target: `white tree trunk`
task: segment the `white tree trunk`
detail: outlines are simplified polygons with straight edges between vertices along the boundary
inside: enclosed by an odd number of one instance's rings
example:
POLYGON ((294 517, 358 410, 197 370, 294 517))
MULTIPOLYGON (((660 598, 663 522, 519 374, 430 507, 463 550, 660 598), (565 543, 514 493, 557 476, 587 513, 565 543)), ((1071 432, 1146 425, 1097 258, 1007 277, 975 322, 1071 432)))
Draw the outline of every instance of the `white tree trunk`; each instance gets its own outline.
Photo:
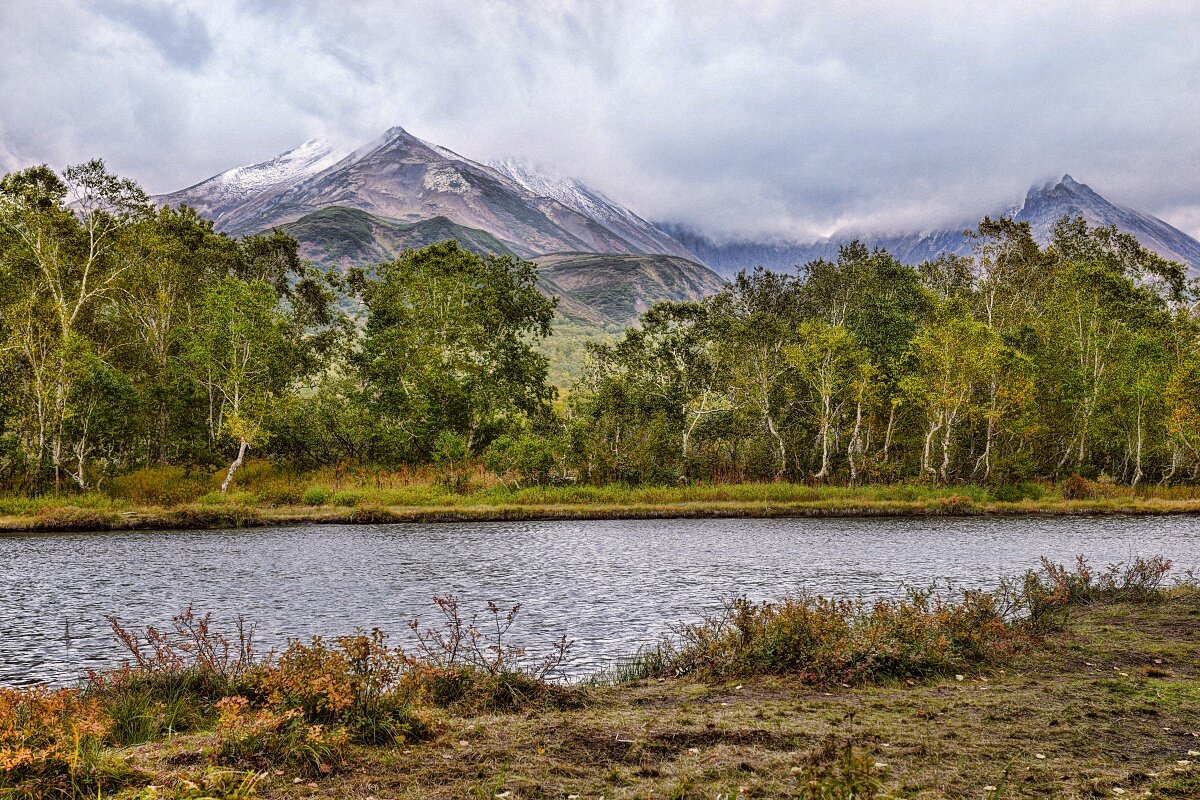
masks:
POLYGON ((230 466, 226 476, 221 485, 220 492, 225 495, 231 483, 238 468, 243 464, 246 452, 249 446, 247 441, 243 438, 240 442, 239 448, 237 456, 230 466))

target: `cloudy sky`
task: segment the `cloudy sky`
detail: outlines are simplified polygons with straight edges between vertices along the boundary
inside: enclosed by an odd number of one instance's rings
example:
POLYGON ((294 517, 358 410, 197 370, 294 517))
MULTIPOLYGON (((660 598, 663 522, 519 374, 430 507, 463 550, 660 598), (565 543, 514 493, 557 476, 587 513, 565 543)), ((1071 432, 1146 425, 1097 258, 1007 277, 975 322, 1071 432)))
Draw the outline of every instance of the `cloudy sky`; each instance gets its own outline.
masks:
POLYGON ((395 124, 476 159, 515 156, 559 166, 652 219, 686 221, 719 235, 752 234, 802 239, 839 230, 890 231, 969 220, 1020 200, 1030 185, 1068 172, 1113 200, 1155 213, 1196 236, 1200 228, 1200 3, 1163 1, 1009 2, 789 2, 452 0, 293 1, 4 0, 0 5, 0 169, 44 161, 59 167, 98 155, 155 193, 181 188, 232 166, 266 159, 314 136, 356 146, 395 124))

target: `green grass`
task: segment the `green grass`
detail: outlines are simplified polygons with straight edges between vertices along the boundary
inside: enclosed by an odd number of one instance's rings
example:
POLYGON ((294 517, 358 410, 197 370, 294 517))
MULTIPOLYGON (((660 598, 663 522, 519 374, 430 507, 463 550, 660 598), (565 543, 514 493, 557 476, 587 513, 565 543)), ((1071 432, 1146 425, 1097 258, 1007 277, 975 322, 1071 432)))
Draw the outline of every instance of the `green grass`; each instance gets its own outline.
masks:
POLYGON ((1095 484, 1083 499, 1064 498, 1064 485, 1041 483, 993 486, 966 485, 940 486, 917 482, 852 487, 779 482, 658 486, 602 485, 506 486, 479 465, 466 471, 464 491, 451 491, 431 468, 294 471, 263 461, 250 461, 239 472, 228 495, 217 491, 225 470, 201 471, 173 467, 135 471, 103 483, 104 491, 30 497, 0 494, 0 530, 71 530, 166 527, 199 527, 311 522, 482 520, 689 517, 883 516, 1010 514, 1200 513, 1200 487, 1132 487, 1095 484))

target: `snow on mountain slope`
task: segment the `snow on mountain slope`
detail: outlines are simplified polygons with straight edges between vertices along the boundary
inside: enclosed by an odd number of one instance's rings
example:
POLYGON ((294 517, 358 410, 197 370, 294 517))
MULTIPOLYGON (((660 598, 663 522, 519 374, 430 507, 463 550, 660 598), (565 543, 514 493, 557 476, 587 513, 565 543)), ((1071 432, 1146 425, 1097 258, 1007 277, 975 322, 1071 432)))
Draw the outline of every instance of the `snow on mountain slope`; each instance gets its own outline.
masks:
POLYGON ((454 224, 493 234, 519 255, 567 251, 614 253, 658 253, 690 257, 686 249, 644 220, 576 181, 544 175, 507 161, 504 168, 482 164, 395 127, 346 156, 315 140, 264 163, 235 168, 181 191, 155 198, 161 204, 187 203, 216 222, 218 230, 236 234, 251 233, 297 220, 325 208, 340 207, 408 224, 443 216, 454 224))
POLYGON ((311 139, 298 147, 264 162, 233 168, 185 189, 154 198, 159 204, 173 206, 182 203, 194 208, 204 216, 220 224, 226 214, 256 197, 278 191, 318 173, 340 160, 344 154, 323 140, 311 139))
POLYGON ((538 196, 551 198, 571 209, 599 223, 635 246, 642 252, 693 258, 692 254, 672 237, 632 212, 574 178, 563 175, 548 167, 536 167, 522 160, 505 159, 486 164, 538 196))

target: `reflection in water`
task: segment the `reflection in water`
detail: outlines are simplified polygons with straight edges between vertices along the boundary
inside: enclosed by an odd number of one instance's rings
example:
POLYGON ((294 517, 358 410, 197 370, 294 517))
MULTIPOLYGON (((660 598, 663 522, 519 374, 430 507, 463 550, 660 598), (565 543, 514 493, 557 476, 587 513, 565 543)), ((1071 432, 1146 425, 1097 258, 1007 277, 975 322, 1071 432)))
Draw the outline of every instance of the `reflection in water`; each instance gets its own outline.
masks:
POLYGON ((404 642, 409 619, 432 612, 431 597, 454 592, 470 604, 522 602, 517 637, 532 649, 564 632, 576 640, 571 670, 584 673, 658 638, 679 621, 696 619, 735 593, 763 599, 803 589, 816 593, 868 597, 903 594, 905 587, 950 582, 956 589, 992 586, 997 578, 1037 565, 1042 556, 1065 563, 1081 552, 1098 564, 1161 553, 1185 569, 1200 566, 1200 519, 1191 517, 611 521, 311 527, 233 531, 111 533, 0 538, 0 684, 73 680, 86 669, 112 665, 120 656, 102 616, 115 613, 127 626, 161 624, 189 605, 230 622, 240 614, 257 624, 259 645, 276 648, 289 638, 339 634, 378 626, 404 642))

